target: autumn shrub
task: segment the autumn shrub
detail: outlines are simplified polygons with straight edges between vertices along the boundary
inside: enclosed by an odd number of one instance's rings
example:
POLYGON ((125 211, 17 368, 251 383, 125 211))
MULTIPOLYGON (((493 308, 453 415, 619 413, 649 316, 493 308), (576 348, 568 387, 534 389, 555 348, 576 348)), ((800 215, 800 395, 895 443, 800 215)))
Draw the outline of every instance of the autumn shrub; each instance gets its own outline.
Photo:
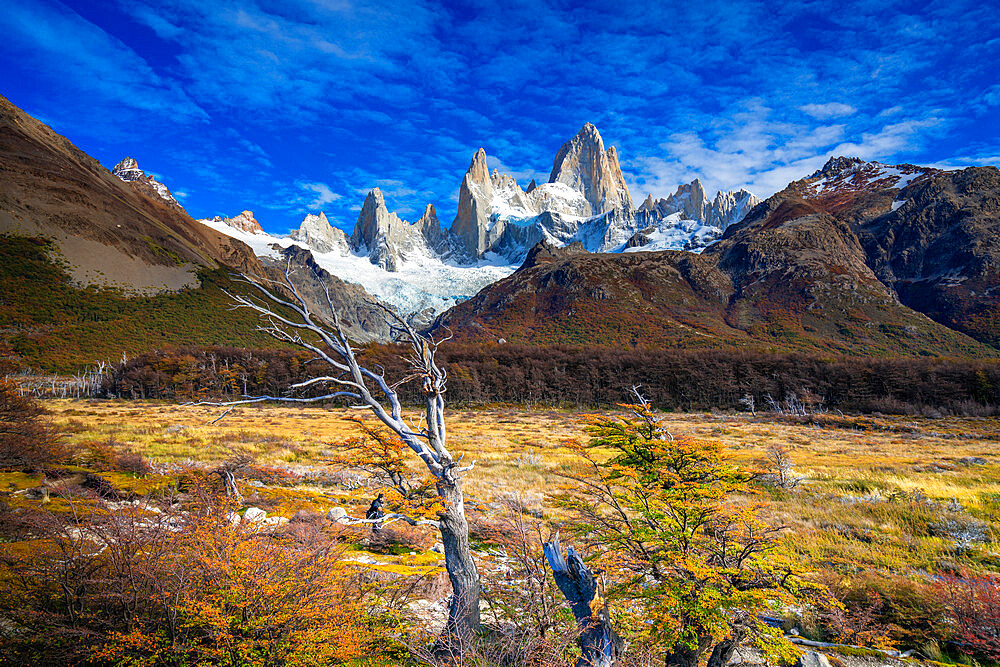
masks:
POLYGON ((152 472, 153 468, 148 459, 140 454, 129 449, 119 452, 115 458, 115 468, 120 471, 132 473, 139 476, 146 475, 152 472))
POLYGON ((44 410, 34 399, 20 395, 14 383, 9 380, 0 379, 0 468, 9 469, 36 469, 51 463, 60 462, 66 458, 67 452, 53 428, 43 420, 44 410))
POLYGON ((15 524, 4 528, 9 540, 0 545, 0 614, 5 620, 3 641, 7 658, 18 664, 92 664, 309 665, 335 664, 377 654, 385 627, 372 599, 378 592, 374 583, 361 579, 341 557, 344 547, 326 536, 320 526, 294 534, 266 533, 228 521, 229 505, 200 491, 179 506, 142 503, 112 510, 99 500, 71 500, 74 506, 88 511, 60 515, 42 510, 0 513, 0 520, 15 524))
POLYGON ((953 641, 959 650, 966 654, 1000 663, 1000 574, 973 574, 963 570, 962 572, 945 574, 940 577, 937 589, 947 608, 947 618, 954 631, 953 641))

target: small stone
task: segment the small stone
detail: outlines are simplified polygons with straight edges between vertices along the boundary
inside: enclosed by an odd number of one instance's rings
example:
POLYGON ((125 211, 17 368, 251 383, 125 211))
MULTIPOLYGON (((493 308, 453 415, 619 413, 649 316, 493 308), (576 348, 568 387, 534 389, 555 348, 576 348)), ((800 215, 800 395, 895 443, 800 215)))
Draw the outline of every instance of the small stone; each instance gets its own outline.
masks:
POLYGON ((434 552, 439 553, 444 553, 444 550, 443 543, 439 542, 436 542, 433 546, 431 550, 434 552))
POLYGON ((236 526, 240 524, 241 520, 240 515, 234 512, 231 512, 227 515, 227 519, 231 525, 236 526))

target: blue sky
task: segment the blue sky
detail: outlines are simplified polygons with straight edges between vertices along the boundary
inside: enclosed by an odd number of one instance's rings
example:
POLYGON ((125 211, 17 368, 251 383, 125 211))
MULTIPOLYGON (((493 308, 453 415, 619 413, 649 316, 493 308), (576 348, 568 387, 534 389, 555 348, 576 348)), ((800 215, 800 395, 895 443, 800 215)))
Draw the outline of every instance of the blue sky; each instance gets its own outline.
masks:
POLYGON ((816 169, 833 153, 888 161, 957 166, 1000 163, 1000 36, 994 3, 979 0, 823 2, 539 2, 425 3, 418 0, 253 0, 81 1, 5 0, 0 5, 0 92, 109 167, 128 153, 169 186, 195 218, 252 209, 268 231, 285 232, 307 213, 322 210, 339 226, 352 229, 366 191, 379 185, 391 207, 412 221, 430 201, 447 227, 455 213, 458 185, 474 151, 482 145, 494 164, 522 181, 546 179, 558 147, 588 121, 596 124, 608 145, 616 145, 634 198, 665 195, 698 176, 709 190, 745 187, 765 196, 816 169))

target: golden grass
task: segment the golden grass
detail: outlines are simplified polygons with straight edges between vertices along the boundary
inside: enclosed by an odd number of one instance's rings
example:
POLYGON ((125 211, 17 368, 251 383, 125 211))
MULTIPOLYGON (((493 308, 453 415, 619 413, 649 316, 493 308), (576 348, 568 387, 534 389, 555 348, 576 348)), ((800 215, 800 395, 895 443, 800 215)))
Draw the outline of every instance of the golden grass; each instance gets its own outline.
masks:
MULTIPOLYGON (((989 524, 991 540, 966 556, 976 566, 1000 570, 997 542, 1000 517, 1000 419, 832 418, 812 424, 735 415, 664 414, 665 424, 674 435, 721 441, 742 463, 755 464, 772 444, 788 448, 803 485, 793 490, 763 489, 768 514, 789 527, 792 545, 812 562, 863 568, 930 568, 953 556, 948 540, 933 532, 934 504, 956 499, 970 515, 989 524), (967 456, 985 459, 985 465, 962 463, 967 456)), ((331 469, 326 461, 344 441, 359 434, 349 417, 368 416, 344 409, 259 405, 238 407, 213 425, 223 409, 150 402, 47 400, 52 419, 74 447, 111 440, 162 463, 219 462, 240 451, 254 455, 260 463, 307 474, 331 469)), ((473 506, 483 507, 506 496, 517 496, 528 506, 552 514, 547 495, 559 483, 558 472, 583 470, 565 439, 582 438, 581 413, 491 408, 448 412, 450 449, 477 463, 466 477, 466 492, 473 506)), ((289 517, 300 509, 321 512, 336 504, 363 510, 372 493, 369 489, 351 492, 326 484, 245 488, 248 503, 258 502, 272 513, 289 517)), ((412 470, 422 470, 414 456, 412 470)))

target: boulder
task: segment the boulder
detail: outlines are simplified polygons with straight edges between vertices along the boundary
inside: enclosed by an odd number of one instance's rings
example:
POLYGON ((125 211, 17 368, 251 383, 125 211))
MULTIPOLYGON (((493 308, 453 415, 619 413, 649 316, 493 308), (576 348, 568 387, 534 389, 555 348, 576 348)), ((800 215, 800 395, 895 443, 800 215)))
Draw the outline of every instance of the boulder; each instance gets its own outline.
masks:
POLYGON ((264 521, 268 514, 262 509, 254 507, 250 507, 245 510, 242 519, 243 522, 250 522, 259 523, 264 521))
POLYGON ((341 507, 333 507, 328 512, 326 516, 328 520, 337 523, 345 523, 348 517, 348 515, 345 509, 341 507))
POLYGON ((799 660, 799 667, 832 667, 826 655, 823 654, 816 651, 804 651, 799 660))

